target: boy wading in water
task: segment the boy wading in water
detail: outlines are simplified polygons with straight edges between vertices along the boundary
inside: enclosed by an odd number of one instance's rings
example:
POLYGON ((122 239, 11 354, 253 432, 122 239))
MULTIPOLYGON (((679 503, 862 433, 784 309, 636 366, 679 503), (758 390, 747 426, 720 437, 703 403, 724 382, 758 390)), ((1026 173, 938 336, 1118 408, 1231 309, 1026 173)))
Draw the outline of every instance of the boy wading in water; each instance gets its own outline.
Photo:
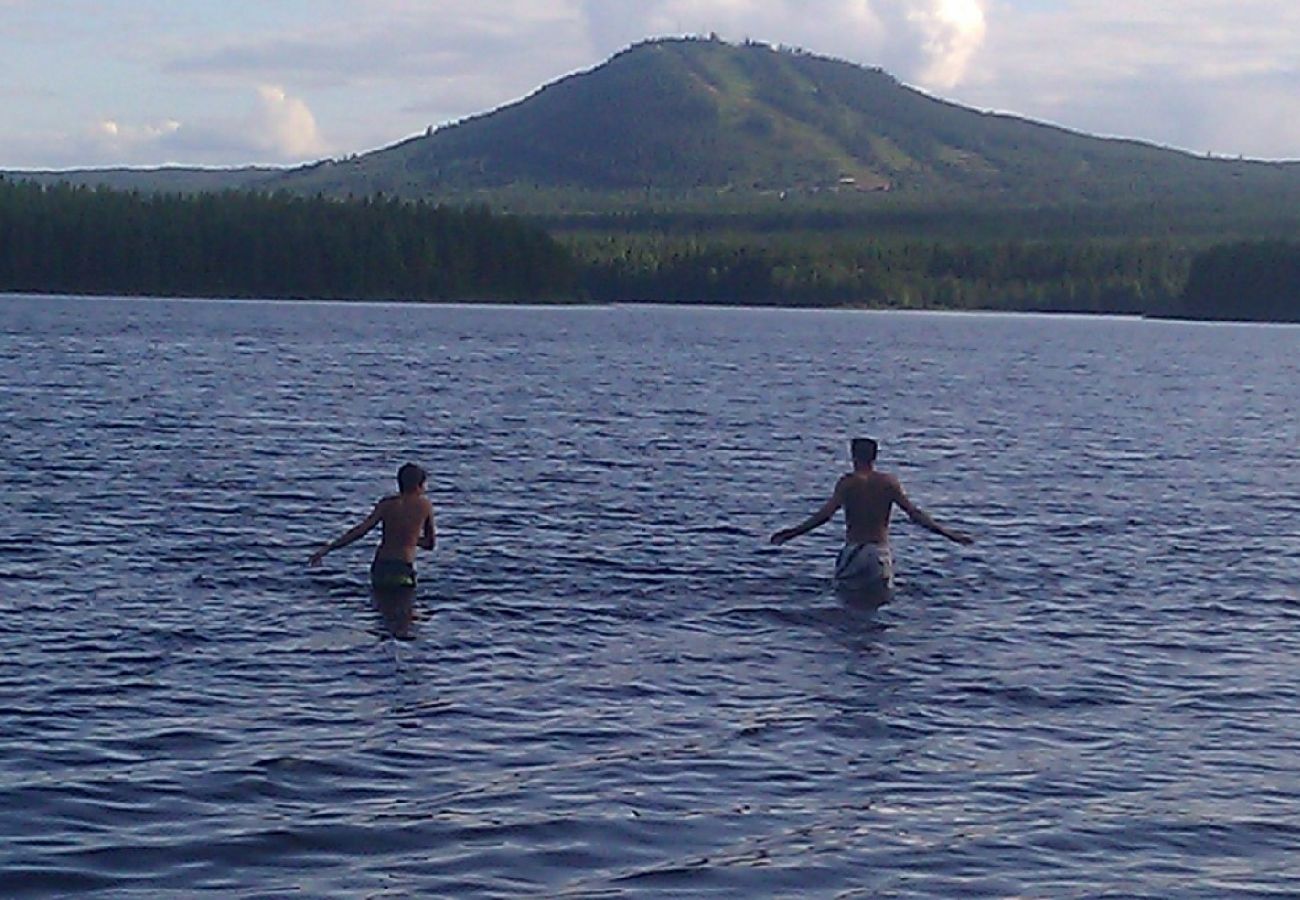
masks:
POLYGON ((372 587, 377 592, 388 592, 412 589, 416 586, 415 556, 418 548, 433 550, 436 542, 433 507, 425 492, 426 472, 416 464, 408 463, 401 466, 397 474, 399 493, 381 499, 365 519, 336 539, 323 546, 310 557, 309 566, 319 565, 326 554, 355 542, 373 529, 377 524, 382 525, 382 535, 370 569, 372 587))
POLYGON ((781 545, 828 522, 839 508, 844 507, 846 532, 844 546, 838 554, 834 576, 835 588, 842 593, 886 599, 893 587, 893 565, 889 542, 889 524, 893 505, 900 507, 912 521, 933 532, 961 544, 972 544, 970 535, 944 527, 910 501, 897 476, 876 470, 874 466, 878 450, 877 442, 868 438, 858 438, 850 441, 854 470, 839 479, 829 500, 813 515, 796 527, 776 532, 771 538, 772 544, 781 545))

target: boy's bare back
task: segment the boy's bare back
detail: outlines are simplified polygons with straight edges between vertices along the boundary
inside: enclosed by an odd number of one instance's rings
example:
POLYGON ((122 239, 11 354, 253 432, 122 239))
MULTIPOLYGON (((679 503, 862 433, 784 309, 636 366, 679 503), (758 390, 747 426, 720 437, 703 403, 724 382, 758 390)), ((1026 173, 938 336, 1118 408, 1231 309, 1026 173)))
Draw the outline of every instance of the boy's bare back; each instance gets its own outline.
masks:
POLYGON ((375 554, 375 559, 396 559, 411 563, 415 560, 417 548, 432 549, 432 528, 433 510, 431 502, 425 494, 397 494, 385 498, 377 504, 375 510, 382 528, 382 537, 375 554))
POLYGON ((844 475, 836 488, 844 509, 846 533, 845 537, 846 543, 859 544, 864 543, 887 544, 891 512, 901 493, 901 488, 897 479, 893 476, 883 472, 873 470, 868 472, 855 472, 844 475))

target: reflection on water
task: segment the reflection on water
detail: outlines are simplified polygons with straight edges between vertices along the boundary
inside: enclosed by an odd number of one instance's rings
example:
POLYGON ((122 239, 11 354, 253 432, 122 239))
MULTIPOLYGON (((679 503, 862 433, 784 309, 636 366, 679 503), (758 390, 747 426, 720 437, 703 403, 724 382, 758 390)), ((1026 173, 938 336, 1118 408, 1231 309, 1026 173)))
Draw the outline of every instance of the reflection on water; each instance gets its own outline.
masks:
POLYGON ((412 588, 392 590, 372 590, 372 598, 374 609, 378 613, 386 635, 402 640, 411 640, 415 639, 416 607, 416 590, 412 588))
POLYGON ((1300 467, 1295 464, 1299 330, 1079 319, 624 308, 549 310, 26 299, 0 299, 0 468, 7 513, 0 556, 0 893, 415 895, 619 894, 1009 896, 1296 894, 1297 788, 1300 467), (896 595, 881 607, 839 599, 828 581, 839 538, 830 527, 774 552, 765 536, 823 502, 844 462, 846 436, 882 437, 882 467, 898 472, 919 504, 976 533, 978 545, 962 549, 898 523, 896 595), (441 533, 414 598, 370 598, 361 545, 308 572, 298 561, 380 495, 407 458, 427 465, 441 533))

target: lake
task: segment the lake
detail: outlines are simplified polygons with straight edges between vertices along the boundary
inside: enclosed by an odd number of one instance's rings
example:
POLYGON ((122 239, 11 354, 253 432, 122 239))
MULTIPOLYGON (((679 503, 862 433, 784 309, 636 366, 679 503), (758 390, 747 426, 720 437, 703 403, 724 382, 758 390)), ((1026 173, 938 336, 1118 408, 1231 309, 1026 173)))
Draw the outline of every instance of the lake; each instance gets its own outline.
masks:
POLYGON ((1064 317, 623 307, 533 308, 0 297, 0 414, 5 514, 0 556, 0 894, 220 892, 232 896, 582 895, 843 896, 1279 896, 1300 894, 1300 442, 1300 328, 1064 317), (839 521, 776 550, 766 537, 815 511, 847 464, 847 439, 860 433, 881 439, 880 467, 898 473, 918 505, 978 539, 967 549, 896 520, 897 596, 875 612, 840 603, 828 588, 839 521), (412 609, 377 609, 366 592, 370 537, 308 570, 307 554, 363 517, 408 459, 427 467, 440 533, 412 609))

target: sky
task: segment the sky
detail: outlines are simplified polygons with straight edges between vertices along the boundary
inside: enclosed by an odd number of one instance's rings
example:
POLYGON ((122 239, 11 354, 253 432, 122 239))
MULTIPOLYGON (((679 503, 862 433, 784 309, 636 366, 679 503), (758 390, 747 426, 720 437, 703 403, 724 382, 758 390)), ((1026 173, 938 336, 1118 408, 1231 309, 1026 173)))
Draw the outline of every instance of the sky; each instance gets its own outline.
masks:
POLYGON ((1300 159, 1300 3, 1295 0, 615 0, 0 0, 0 169, 47 169, 112 166, 290 164, 361 153, 527 96, 543 84, 594 66, 631 44, 653 37, 714 33, 729 41, 757 40, 883 68, 907 84, 967 106, 1008 112, 1094 134, 1134 138, 1199 153, 1273 159, 1300 159))

